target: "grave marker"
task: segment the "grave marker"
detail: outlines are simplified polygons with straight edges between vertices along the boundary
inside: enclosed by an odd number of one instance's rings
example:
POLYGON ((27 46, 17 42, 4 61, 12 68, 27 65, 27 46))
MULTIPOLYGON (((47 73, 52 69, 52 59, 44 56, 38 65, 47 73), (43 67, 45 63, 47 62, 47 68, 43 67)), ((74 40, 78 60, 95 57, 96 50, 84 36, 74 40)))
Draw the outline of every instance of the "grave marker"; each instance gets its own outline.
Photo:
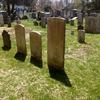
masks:
POLYGON ((81 43, 85 43, 85 30, 78 30, 78 42, 81 43))
POLYGON ((15 27, 15 31, 16 39, 17 48, 17 52, 21 53, 25 55, 27 54, 26 44, 25 33, 25 29, 23 25, 19 24, 18 23, 15 27))
POLYGON ((1 47, 5 50, 9 50, 11 47, 11 43, 10 36, 7 31, 3 30, 2 34, 3 40, 3 47, 1 47))
POLYGON ((4 26, 4 19, 2 14, 0 14, 0 26, 4 26))
POLYGON ((48 67, 56 68, 57 69, 61 69, 59 70, 64 69, 64 60, 65 46, 65 22, 63 18, 51 17, 53 18, 49 18, 48 21, 48 33, 47 35, 48 41, 47 45, 48 44, 47 50, 48 60, 48 67))
POLYGON ((37 61, 41 61, 42 59, 42 43, 41 34, 38 32, 31 32, 30 35, 30 42, 31 54, 31 58, 35 59, 37 61))

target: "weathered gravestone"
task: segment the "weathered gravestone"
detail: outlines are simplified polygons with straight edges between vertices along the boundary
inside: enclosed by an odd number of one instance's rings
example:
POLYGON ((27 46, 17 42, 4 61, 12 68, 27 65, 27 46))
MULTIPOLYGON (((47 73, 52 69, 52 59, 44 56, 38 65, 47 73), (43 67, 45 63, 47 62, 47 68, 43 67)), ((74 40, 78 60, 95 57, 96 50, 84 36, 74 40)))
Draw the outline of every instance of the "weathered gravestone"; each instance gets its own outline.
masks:
POLYGON ((11 27, 11 19, 8 15, 8 27, 11 27))
POLYGON ((46 28, 46 19, 47 18, 43 17, 41 19, 41 26, 42 28, 46 28))
POLYGON ((21 24, 21 21, 19 17, 17 15, 15 18, 17 24, 21 24))
POLYGON ((53 18, 49 18, 48 21, 48 33, 47 35, 48 41, 47 45, 48 44, 47 54, 48 56, 48 67, 51 68, 62 69, 63 71, 64 67, 64 60, 65 46, 65 22, 63 18, 51 17, 53 18))
POLYGON ((42 59, 42 43, 41 34, 38 32, 31 32, 30 35, 30 41, 31 55, 31 59, 35 60, 36 61, 41 61, 42 59))
POLYGON ((83 23, 83 14, 79 12, 77 16, 78 16, 78 26, 82 25, 81 26, 84 24, 83 23))
POLYGON ((85 43, 85 30, 78 30, 78 42, 81 43, 85 43))
POLYGON ((0 14, 0 26, 4 26, 4 19, 2 14, 0 14))
POLYGON ((34 19, 36 19, 36 12, 33 12, 31 17, 34 19))
POLYGON ((25 33, 25 29, 23 25, 19 24, 15 26, 15 33, 16 37, 17 51, 19 53, 21 53, 25 55, 27 54, 26 44, 25 33))
POLYGON ((100 33, 100 17, 98 16, 86 16, 85 19, 85 31, 91 33, 100 33))
POLYGON ((9 50, 11 47, 11 43, 10 36, 7 31, 3 30, 2 34, 3 40, 3 47, 1 47, 5 50, 9 50))

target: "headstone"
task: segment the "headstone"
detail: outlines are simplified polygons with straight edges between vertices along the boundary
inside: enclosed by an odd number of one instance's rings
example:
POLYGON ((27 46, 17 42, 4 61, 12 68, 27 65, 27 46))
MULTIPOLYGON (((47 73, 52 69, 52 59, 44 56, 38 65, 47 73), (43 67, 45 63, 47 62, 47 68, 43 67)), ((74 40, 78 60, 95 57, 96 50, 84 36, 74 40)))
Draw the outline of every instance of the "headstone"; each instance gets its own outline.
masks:
MULTIPOLYGON (((97 21, 97 17, 91 16, 87 16, 85 19, 85 31, 88 32, 92 33, 96 33, 96 28, 97 24, 96 26, 98 19, 97 21)), ((100 19, 99 18, 99 20, 100 20, 100 19)), ((100 26, 100 25, 99 24, 99 26, 100 26)))
POLYGON ((33 24, 34 22, 34 26, 38 26, 38 21, 34 21, 33 24))
POLYGON ((85 43, 85 30, 78 30, 78 42, 81 43, 85 43))
POLYGON ((97 19, 96 24, 96 32, 99 33, 100 33, 100 16, 99 16, 95 19, 97 19))
POLYGON ((30 35, 30 42, 31 54, 31 58, 35 59, 37 61, 41 61, 42 59, 42 43, 41 34, 38 32, 31 32, 30 35))
POLYGON ((73 26, 74 26, 74 20, 72 18, 70 21, 70 25, 73 26))
POLYGON ((21 53, 25 55, 27 54, 26 44, 25 33, 25 29, 23 25, 19 24, 15 26, 15 33, 16 37, 17 51, 19 53, 21 53))
POLYGON ((47 50, 48 60, 48 67, 51 68, 61 69, 60 70, 62 69, 63 71, 64 67, 64 60, 65 46, 65 20, 63 18, 51 17, 53 18, 49 18, 48 21, 48 33, 47 35, 48 41, 47 45, 48 44, 47 50))
POLYGON ((70 11, 70 18, 72 19, 74 16, 73 11, 70 11))
POLYGON ((3 40, 3 49, 5 50, 9 50, 11 47, 11 43, 10 36, 7 31, 3 30, 2 34, 3 40))
POLYGON ((41 20, 41 26, 42 28, 46 28, 46 18, 42 17, 41 20))
POLYGON ((3 16, 4 15, 0 14, 0 26, 4 26, 4 21, 3 16))
POLYGON ((100 31, 97 31, 97 28, 100 29, 100 24, 99 26, 100 22, 100 17, 88 16, 86 17, 85 18, 85 31, 91 33, 100 33, 100 31))
POLYGON ((32 14, 32 18, 35 19, 36 19, 36 12, 33 12, 32 14))
POLYGON ((15 20, 16 18, 16 23, 19 24, 21 24, 21 21, 19 17, 17 15, 16 17, 15 20))
POLYGON ((37 20, 41 20, 41 18, 45 16, 45 13, 43 12, 37 12, 37 20))
POLYGON ((78 15, 78 26, 83 25, 83 14, 82 13, 78 13, 77 17, 78 15))
POLYGON ((11 19, 8 15, 8 27, 11 27, 11 19))

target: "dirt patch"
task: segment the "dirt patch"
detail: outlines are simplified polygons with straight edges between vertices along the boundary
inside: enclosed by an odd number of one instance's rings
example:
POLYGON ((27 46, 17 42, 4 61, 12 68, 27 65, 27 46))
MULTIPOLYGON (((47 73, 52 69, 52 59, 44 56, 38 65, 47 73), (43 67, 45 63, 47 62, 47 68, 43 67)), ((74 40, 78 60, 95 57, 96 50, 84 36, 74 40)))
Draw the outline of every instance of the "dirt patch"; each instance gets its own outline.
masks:
POLYGON ((71 58, 77 60, 83 60, 84 61, 85 60, 90 48, 90 46, 86 44, 83 45, 79 48, 71 51, 70 53, 66 53, 65 55, 65 59, 71 58))
POLYGON ((12 26, 11 28, 5 27, 0 27, 0 36, 2 34, 3 30, 5 30, 9 32, 9 34, 14 34, 14 28, 12 26))

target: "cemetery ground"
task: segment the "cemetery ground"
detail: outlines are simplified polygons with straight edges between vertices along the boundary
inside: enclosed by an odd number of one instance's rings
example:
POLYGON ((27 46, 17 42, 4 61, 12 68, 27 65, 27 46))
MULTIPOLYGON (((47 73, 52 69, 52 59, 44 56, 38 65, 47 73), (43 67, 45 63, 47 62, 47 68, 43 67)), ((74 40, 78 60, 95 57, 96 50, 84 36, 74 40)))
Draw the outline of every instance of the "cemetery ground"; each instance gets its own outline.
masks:
MULTIPOLYGON (((66 25, 66 33, 65 54, 65 63, 64 67, 65 71, 67 77, 65 78, 62 73, 53 73, 55 74, 55 78, 51 78, 49 72, 47 64, 47 29, 36 26, 33 25, 32 21, 28 21, 26 20, 22 22, 25 26, 26 30, 26 36, 28 53, 24 62, 18 60, 14 58, 14 57, 16 53, 16 43, 15 38, 14 29, 9 29, 9 35, 10 33, 12 48, 8 51, 4 51, 2 48, 2 37, 0 34, 0 100, 100 100, 100 34, 96 34, 86 33, 86 42, 85 44, 81 44, 77 42, 77 27, 76 23, 75 26, 71 26, 71 29, 69 24, 66 25), (38 65, 39 64, 34 64, 30 63, 30 46, 29 35, 28 33, 32 30, 38 31, 41 33, 42 37, 42 56, 43 64, 41 69, 38 65), (74 35, 70 35, 70 31, 72 28, 74 31, 74 35)), ((1 30, 0 33, 1 35, 1 30)))

